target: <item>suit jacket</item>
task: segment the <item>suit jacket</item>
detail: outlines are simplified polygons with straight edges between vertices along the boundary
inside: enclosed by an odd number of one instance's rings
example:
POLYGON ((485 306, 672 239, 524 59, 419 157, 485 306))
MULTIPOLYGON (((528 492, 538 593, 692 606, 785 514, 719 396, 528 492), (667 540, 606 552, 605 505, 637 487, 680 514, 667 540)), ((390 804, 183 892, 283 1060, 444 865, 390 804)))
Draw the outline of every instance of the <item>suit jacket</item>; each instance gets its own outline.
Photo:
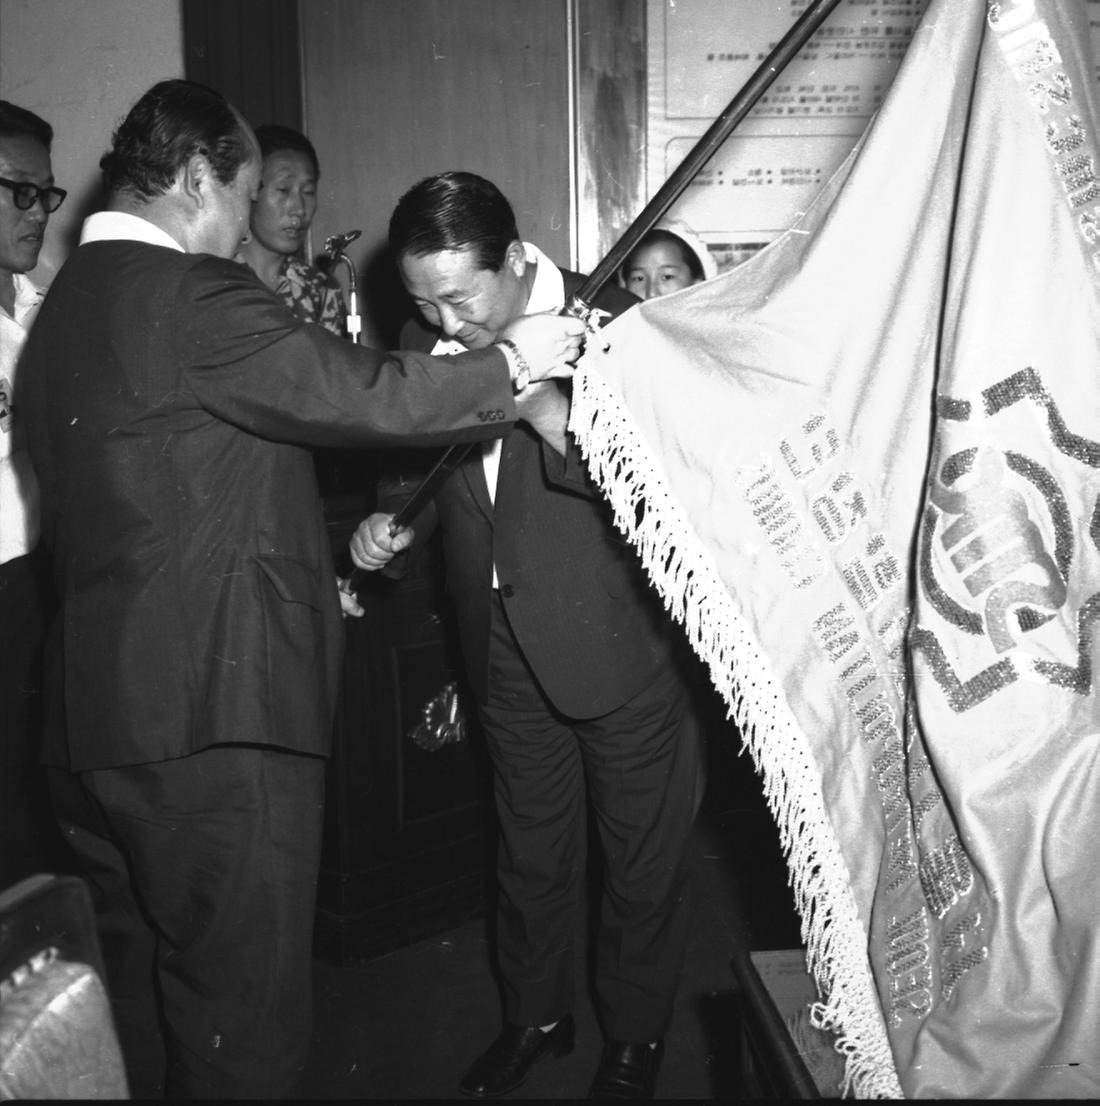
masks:
MULTIPOLYGON (((485 478, 481 449, 474 447, 434 497, 435 513, 414 522, 418 544, 437 521, 442 533, 447 583, 456 607, 462 650, 474 694, 484 703, 488 689, 487 667, 492 597, 492 566, 496 563, 503 602, 514 634, 536 678, 556 708, 572 718, 597 717, 621 705, 648 684, 657 668, 667 662, 671 636, 677 633, 645 577, 633 549, 615 529, 609 508, 572 443, 564 459, 524 423, 519 423, 504 437, 494 506, 485 478)), ((432 350, 440 334, 414 318, 403 329, 401 343, 409 349, 432 350)), ((638 302, 631 294, 611 285, 597 298, 596 305, 615 315, 638 302)), ((563 270, 566 298, 580 287, 583 277, 563 270)))
POLYGON ((81 245, 57 275, 26 347, 23 375, 32 458, 43 490, 43 535, 53 554, 62 611, 50 645, 55 690, 64 687, 65 731, 53 720, 46 749, 47 761, 76 770, 167 760, 225 741, 256 743, 319 754, 328 750, 344 636, 329 543, 308 446, 427 445, 495 436, 516 416, 505 359, 499 350, 481 351, 460 367, 415 353, 386 354, 362 348, 297 318, 241 264, 137 242, 109 241, 81 245))

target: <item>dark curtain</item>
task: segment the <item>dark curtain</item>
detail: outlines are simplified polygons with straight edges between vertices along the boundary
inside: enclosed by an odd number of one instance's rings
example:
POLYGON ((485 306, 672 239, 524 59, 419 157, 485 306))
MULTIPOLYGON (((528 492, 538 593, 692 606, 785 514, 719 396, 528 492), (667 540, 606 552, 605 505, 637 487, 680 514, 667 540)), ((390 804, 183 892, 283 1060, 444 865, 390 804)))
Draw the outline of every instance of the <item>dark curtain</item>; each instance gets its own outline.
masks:
POLYGON ((301 65, 297 0, 182 0, 183 27, 186 77, 217 89, 233 103, 253 126, 273 122, 301 130, 303 126, 301 65))

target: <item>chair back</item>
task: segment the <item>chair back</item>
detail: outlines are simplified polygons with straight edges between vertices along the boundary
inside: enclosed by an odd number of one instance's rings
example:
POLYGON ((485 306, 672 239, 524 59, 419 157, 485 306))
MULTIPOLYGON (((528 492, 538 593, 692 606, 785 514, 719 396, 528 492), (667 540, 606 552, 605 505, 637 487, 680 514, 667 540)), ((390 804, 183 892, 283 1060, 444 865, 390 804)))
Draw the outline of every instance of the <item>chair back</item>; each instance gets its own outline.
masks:
POLYGON ((0 1099, 124 1099, 130 1097, 108 997, 90 897, 84 881, 72 876, 36 875, 0 893, 0 1099))

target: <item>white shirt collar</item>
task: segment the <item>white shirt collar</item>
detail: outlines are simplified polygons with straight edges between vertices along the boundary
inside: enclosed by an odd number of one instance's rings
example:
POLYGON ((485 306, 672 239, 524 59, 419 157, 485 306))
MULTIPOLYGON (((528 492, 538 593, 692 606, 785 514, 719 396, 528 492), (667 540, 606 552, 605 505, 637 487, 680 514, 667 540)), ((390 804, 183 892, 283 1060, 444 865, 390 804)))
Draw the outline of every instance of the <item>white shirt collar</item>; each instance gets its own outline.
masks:
POLYGON ((25 274, 17 273, 14 276, 14 289, 15 293, 13 318, 24 330, 29 329, 30 322, 33 314, 40 305, 45 294, 45 289, 38 288, 25 274))
POLYGON ((117 211, 103 211, 91 215, 84 223, 79 244, 99 241, 118 240, 135 241, 174 249, 180 252, 186 252, 181 244, 165 231, 148 220, 129 213, 117 211))
POLYGON ((565 305, 564 282, 560 270, 538 247, 530 243, 524 242, 526 262, 537 264, 535 277, 525 313, 530 314, 560 311, 565 305))

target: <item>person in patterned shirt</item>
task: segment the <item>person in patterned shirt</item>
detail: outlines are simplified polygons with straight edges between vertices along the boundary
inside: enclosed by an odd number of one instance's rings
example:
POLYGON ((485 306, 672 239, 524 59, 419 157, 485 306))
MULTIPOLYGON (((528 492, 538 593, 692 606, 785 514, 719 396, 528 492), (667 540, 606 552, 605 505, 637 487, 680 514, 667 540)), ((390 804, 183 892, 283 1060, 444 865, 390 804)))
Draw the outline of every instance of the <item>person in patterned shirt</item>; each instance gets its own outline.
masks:
POLYGON ((249 239, 240 249, 238 257, 301 318, 321 325, 339 336, 346 336, 347 310, 339 286, 301 256, 317 206, 317 188, 320 172, 316 152, 310 140, 293 128, 268 123, 254 129, 263 157, 261 184, 251 210, 249 239))

